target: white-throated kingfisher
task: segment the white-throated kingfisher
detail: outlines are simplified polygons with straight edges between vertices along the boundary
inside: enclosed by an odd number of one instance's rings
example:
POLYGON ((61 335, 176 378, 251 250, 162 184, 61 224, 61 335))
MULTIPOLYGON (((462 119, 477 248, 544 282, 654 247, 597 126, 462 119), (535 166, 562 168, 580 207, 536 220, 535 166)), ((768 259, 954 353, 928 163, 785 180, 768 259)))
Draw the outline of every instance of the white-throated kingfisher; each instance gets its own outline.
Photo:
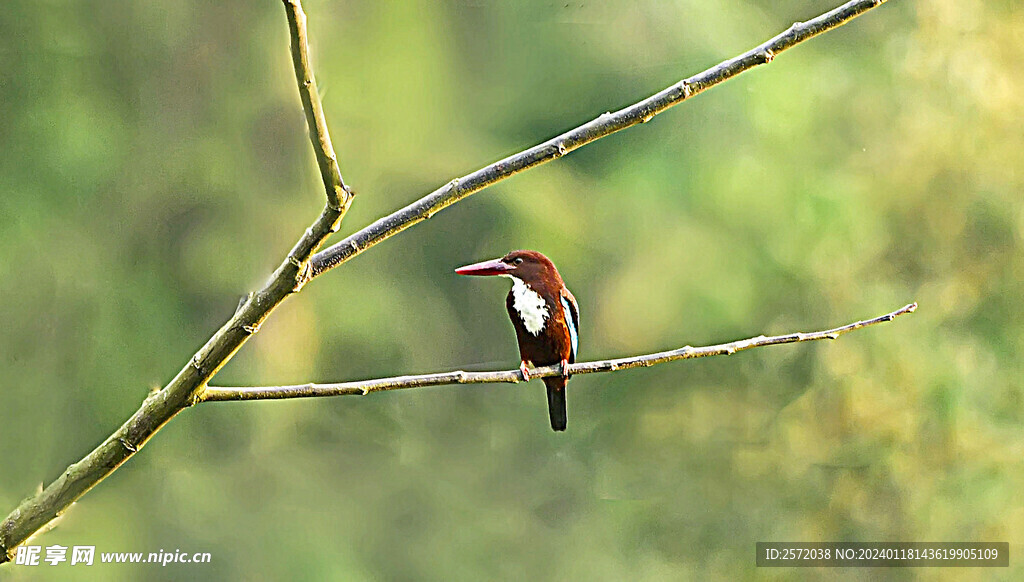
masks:
POLYGON ((542 378, 547 390, 550 421, 553 431, 564 431, 567 425, 566 399, 567 365, 575 362, 578 343, 578 308, 575 299, 566 287, 554 264, 544 255, 536 251, 518 250, 509 253, 504 257, 461 267, 454 271, 460 275, 501 276, 512 278, 513 285, 506 299, 506 307, 516 333, 521 359, 520 369, 525 381, 530 379, 528 365, 536 367, 561 364, 562 375, 542 378))

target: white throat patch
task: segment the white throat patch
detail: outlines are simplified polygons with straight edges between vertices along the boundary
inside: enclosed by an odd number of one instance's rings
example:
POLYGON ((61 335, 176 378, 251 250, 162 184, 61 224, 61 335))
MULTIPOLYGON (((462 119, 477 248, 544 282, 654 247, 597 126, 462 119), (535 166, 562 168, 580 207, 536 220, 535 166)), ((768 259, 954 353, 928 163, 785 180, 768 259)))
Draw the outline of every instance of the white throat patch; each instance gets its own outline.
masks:
POLYGON ((510 275, 505 275, 513 280, 513 306, 517 312, 526 330, 533 335, 537 335, 544 329, 546 321, 550 314, 545 302, 538 293, 529 287, 525 282, 518 278, 510 275))

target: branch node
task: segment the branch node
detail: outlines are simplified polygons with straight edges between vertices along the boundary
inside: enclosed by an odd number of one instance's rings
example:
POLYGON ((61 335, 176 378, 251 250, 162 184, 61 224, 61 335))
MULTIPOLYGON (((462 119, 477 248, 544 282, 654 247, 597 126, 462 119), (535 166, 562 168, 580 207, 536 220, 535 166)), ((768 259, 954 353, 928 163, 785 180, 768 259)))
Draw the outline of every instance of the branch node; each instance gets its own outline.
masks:
MULTIPOLYGON (((338 232, 342 221, 353 201, 355 194, 344 183, 340 188, 345 195, 343 196, 336 196, 337 202, 328 199, 327 207, 334 216, 328 231, 332 233, 338 232)), ((325 214, 328 212, 325 209, 325 214)))
POLYGON ((765 48, 764 50, 759 53, 759 55, 763 60, 765 64, 769 63, 773 61, 775 57, 775 53, 769 48, 765 48))
POLYGON ((562 157, 566 152, 566 147, 563 141, 559 141, 556 145, 556 157, 562 157))
POLYGON ((301 288, 313 277, 312 266, 309 260, 301 263, 300 269, 295 278, 295 283, 291 290, 294 293, 300 292, 301 288))
POLYGON ((119 442, 129 453, 134 454, 137 452, 138 448, 126 439, 121 437, 117 439, 119 442))
POLYGON ((236 316, 253 297, 255 294, 252 290, 245 295, 241 297, 235 311, 236 316))
MULTIPOLYGON (((349 192, 347 186, 336 185, 334 188, 334 196, 328 197, 327 202, 327 206, 332 212, 341 213, 345 211, 345 207, 350 204, 349 200, 353 195, 349 192)), ((337 233, 336 227, 339 221, 335 221, 332 225, 332 233, 337 233)))
POLYGON ((205 385, 201 389, 192 394, 189 398, 187 402, 187 406, 190 407, 194 406, 200 403, 204 400, 204 394, 206 390, 205 385))
POLYGON ((690 83, 686 80, 681 81, 682 91, 683 99, 688 98, 692 95, 692 89, 690 83))
POLYGON ((191 366, 198 371, 202 372, 201 363, 201 355, 197 352, 190 361, 191 366))
POLYGON ((251 335, 257 334, 261 326, 260 322, 255 324, 247 325, 241 325, 241 329, 248 334, 251 335))

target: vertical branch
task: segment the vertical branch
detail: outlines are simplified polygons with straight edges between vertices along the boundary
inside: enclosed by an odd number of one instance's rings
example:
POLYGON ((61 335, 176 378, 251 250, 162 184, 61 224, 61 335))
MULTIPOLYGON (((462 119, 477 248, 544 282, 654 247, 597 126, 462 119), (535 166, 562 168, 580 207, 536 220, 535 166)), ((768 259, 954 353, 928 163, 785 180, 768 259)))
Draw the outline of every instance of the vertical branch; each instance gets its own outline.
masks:
POLYGON ((300 96, 306 117, 310 138, 324 184, 329 204, 337 210, 350 203, 351 191, 343 180, 328 130, 313 71, 310 62, 306 25, 306 17, 299 0, 283 0, 286 12, 291 38, 291 53, 300 96))

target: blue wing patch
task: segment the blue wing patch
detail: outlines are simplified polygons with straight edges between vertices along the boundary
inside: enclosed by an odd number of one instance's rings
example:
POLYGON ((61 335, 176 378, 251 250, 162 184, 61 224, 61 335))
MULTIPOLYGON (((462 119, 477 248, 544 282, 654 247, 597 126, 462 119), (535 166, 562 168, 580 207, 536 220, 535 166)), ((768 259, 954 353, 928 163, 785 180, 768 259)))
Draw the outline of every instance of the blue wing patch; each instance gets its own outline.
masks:
POLYGON ((577 353, 578 341, 577 323, 575 320, 575 313, 566 297, 561 296, 560 299, 571 339, 572 353, 573 359, 574 361, 577 353))

